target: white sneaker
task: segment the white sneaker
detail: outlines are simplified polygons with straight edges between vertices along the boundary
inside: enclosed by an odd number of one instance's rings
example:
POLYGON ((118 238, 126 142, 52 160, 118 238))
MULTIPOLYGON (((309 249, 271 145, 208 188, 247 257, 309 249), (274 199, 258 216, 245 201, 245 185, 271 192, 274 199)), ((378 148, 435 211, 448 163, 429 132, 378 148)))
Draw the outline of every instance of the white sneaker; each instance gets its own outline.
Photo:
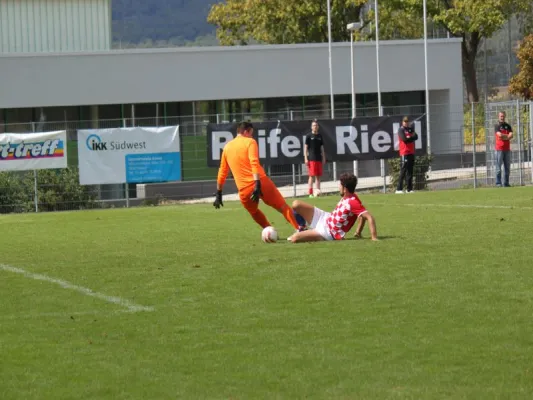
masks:
POLYGON ((409 191, 406 192, 408 193, 415 193, 415 191, 413 190, 409 191))
POLYGON ((399 190, 397 190, 396 189, 395 194, 404 194, 404 192, 399 190))

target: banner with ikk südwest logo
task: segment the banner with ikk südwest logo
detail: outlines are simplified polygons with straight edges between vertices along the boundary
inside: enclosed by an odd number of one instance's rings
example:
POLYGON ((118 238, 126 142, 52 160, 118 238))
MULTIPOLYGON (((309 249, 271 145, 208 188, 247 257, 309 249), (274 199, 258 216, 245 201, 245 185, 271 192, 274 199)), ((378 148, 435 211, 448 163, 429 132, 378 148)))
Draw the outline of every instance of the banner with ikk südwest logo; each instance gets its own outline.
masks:
POLYGON ((29 133, 6 133, 0 134, 0 171, 17 171, 47 169, 59 169, 67 167, 67 148, 66 131, 53 131, 51 132, 29 133))
POLYGON ((78 151, 80 184, 85 185, 97 184, 150 183, 176 181, 182 180, 182 161, 180 151, 179 126, 169 126, 167 127, 142 127, 78 130, 78 151))
MULTIPOLYGON (((385 159, 398 157, 399 140, 397 133, 401 123, 402 117, 390 117, 360 117, 353 119, 318 120, 320 134, 322 134, 327 161, 343 161, 385 159)), ((310 133, 312 120, 305 121, 274 121, 254 123, 254 137, 258 143, 260 160, 263 165, 284 165, 304 163, 304 155, 305 135, 310 133)), ((226 123, 224 124, 208 124, 207 129, 207 142, 208 146, 207 159, 208 166, 213 167, 219 166, 222 151, 226 143, 236 136, 237 123, 226 123)), ((421 115, 408 116, 412 126, 418 134, 418 139, 415 144, 417 154, 425 154, 427 148, 425 118, 421 115)))

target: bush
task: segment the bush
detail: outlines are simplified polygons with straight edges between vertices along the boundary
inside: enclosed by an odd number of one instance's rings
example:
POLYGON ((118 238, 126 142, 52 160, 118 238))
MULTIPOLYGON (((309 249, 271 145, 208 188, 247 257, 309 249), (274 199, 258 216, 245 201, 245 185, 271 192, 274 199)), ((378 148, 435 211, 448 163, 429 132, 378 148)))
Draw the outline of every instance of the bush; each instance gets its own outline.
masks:
MULTIPOLYGON (((39 211, 55 211, 92 208, 100 207, 96 200, 96 194, 91 186, 83 186, 79 184, 79 177, 77 169, 61 169, 57 170, 37 170, 37 189, 39 211)), ((0 213, 20 213, 34 211, 35 207, 35 183, 33 170, 24 172, 0 172, 0 213)))
POLYGON ((33 172, 30 173, 26 172, 0 172, 0 214, 29 212, 34 208, 33 203, 33 185, 31 191, 29 191, 29 182, 33 182, 33 172))
MULTIPOLYGON (((416 156, 414 169, 413 188, 415 190, 424 190, 428 188, 428 173, 433 157, 429 155, 425 155, 421 156, 416 156)), ((388 161, 391 190, 395 191, 398 183, 401 167, 401 158, 395 158, 388 161)))
POLYGON ((77 169, 72 169, 68 168, 57 170, 40 170, 37 175, 39 211, 51 211, 78 210, 98 207, 98 203, 96 203, 96 194, 94 190, 91 186, 83 186, 79 184, 79 175, 77 169))
MULTIPOLYGON (((485 119, 485 105, 482 103, 474 104, 474 125, 476 141, 476 144, 486 144, 485 119)), ((472 104, 464 104, 463 127, 463 134, 464 144, 469 145, 473 145, 472 124, 472 104)))

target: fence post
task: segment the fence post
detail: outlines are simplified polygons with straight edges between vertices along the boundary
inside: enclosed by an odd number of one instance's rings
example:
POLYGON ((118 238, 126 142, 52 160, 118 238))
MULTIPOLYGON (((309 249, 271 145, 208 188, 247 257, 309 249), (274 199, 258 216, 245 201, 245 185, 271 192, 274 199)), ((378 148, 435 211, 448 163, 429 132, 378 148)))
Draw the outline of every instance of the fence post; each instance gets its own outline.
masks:
MULTIPOLYGON (((293 195, 294 199, 297 195, 296 180, 296 167, 294 163, 291 164, 292 170, 292 179, 293 191, 293 195)), ((290 120, 293 121, 294 119, 294 117, 293 110, 290 110, 289 115, 290 120)))
POLYGON ((473 101, 471 104, 471 119, 472 135, 473 153, 473 157, 474 179, 474 189, 477 189, 477 177, 476 156, 476 141, 475 120, 475 107, 473 101))
MULTIPOLYGON (((517 116, 517 120, 518 142, 518 149, 519 151, 518 156, 519 178, 519 185, 521 186, 523 185, 522 162, 522 133, 520 109, 520 100, 518 99, 516 100, 517 116)), ((512 151, 511 154, 512 156, 512 151)))
POLYGON ((37 170, 34 170, 34 194, 35 212, 37 213, 39 212, 38 205, 38 187, 37 174, 37 170))
POLYGON ((529 133, 528 137, 529 141, 529 165, 531 169, 531 181, 533 184, 533 138, 531 137, 533 134, 533 101, 529 101, 529 133))
MULTIPOLYGON (((129 190, 128 184, 126 181, 124 184, 125 193, 126 205, 127 209, 128 208, 130 207, 129 190)), ((123 126, 125 129, 126 125, 126 119, 123 119, 123 126)), ((132 119, 132 128, 135 124, 135 122, 133 118, 132 119)), ((132 112, 133 114, 134 110, 132 107, 132 112)))
MULTIPOLYGON (((387 181, 385 159, 380 159, 380 164, 381 176, 383 179, 383 193, 387 192, 387 187, 386 179, 387 181)), ((378 110, 379 116, 381 118, 384 114, 384 107, 380 106, 378 110)), ((413 177, 413 179, 415 179, 416 180, 417 179, 413 177)))
MULTIPOLYGON (((34 175, 34 202, 35 212, 37 213, 39 212, 38 203, 38 191, 37 170, 33 169, 34 175)), ((36 131, 35 126, 35 122, 31 122, 32 130, 33 133, 37 132, 36 131)))

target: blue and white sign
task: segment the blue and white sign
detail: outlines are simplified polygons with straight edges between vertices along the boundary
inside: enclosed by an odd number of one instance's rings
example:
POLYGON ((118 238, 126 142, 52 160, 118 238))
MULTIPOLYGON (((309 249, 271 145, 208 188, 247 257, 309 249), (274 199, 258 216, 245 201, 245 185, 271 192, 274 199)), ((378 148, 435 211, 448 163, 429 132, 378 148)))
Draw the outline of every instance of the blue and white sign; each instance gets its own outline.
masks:
POLYGON ((149 127, 116 128, 78 131, 78 151, 80 184, 85 185, 97 184, 146 183, 180 181, 182 176, 179 131, 179 126, 153 128, 149 127))

